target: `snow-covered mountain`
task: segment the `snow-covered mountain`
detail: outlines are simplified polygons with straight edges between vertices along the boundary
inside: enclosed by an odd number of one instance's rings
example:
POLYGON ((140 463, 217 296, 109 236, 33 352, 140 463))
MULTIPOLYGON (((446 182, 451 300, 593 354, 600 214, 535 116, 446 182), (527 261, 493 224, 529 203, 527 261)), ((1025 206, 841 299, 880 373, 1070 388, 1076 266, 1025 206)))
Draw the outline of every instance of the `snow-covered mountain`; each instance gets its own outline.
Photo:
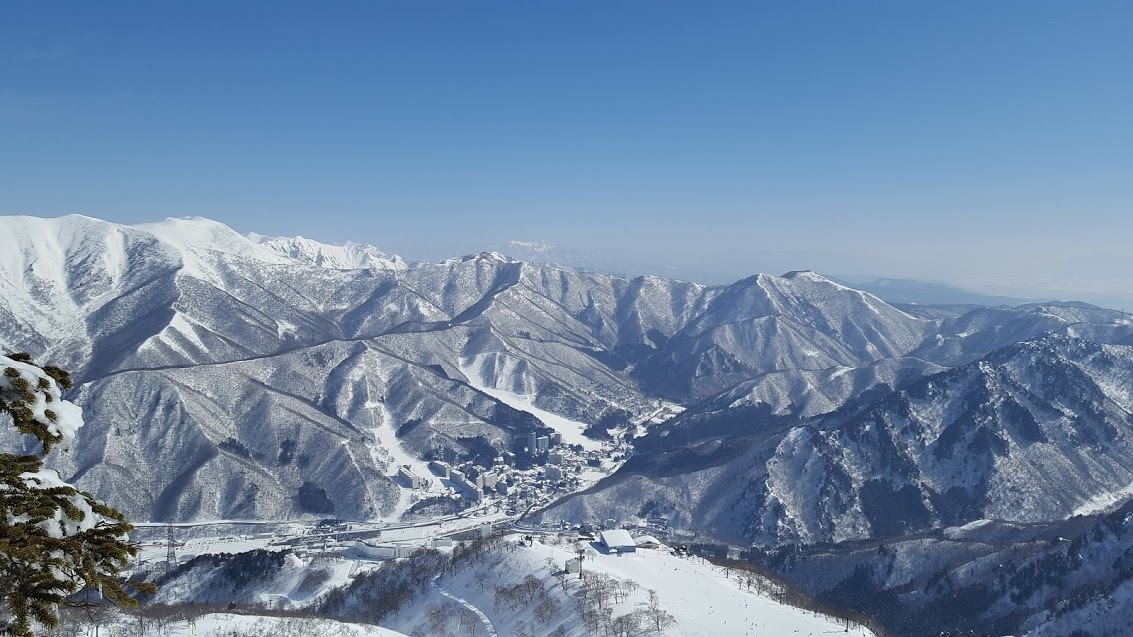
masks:
POLYGON ((839 275, 831 279, 842 284, 872 293, 890 303, 897 304, 941 305, 955 305, 1016 306, 1040 300, 1038 299, 1025 299, 1008 296, 978 293, 941 282, 862 275, 839 275))
POLYGON ((294 256, 203 219, 181 219, 129 227, 74 216, 58 219, 6 218, 1 221, 11 245, 3 257, 0 345, 73 369, 80 384, 76 400, 86 408, 91 426, 75 452, 58 459, 83 487, 142 518, 286 518, 305 513, 367 518, 394 511, 398 491, 387 477, 394 459, 449 451, 461 455, 488 447, 507 449, 516 435, 546 425, 487 394, 500 389, 527 396, 542 409, 592 422, 611 409, 632 413, 644 411, 646 401, 619 352, 651 351, 650 338, 666 339, 700 309, 709 290, 700 286, 651 279, 631 280, 528 265, 488 253, 408 268, 330 268, 312 263, 310 251, 294 256), (308 510, 297 494, 304 489, 331 501, 318 511, 308 510))
POLYGON ((371 247, 243 235, 201 217, 127 226, 71 215, 56 219, 0 217, 0 348, 73 370, 87 421, 73 452, 52 459, 68 479, 141 520, 395 516, 405 504, 389 476, 395 465, 438 455, 474 458, 507 450, 522 433, 568 427, 572 435, 606 417, 637 424, 636 455, 608 481, 543 513, 543 517, 582 520, 667 514, 673 524, 704 535, 775 551, 789 545, 851 544, 935 533, 990 517, 1025 524, 1050 524, 1128 500, 1133 480, 1130 443, 1133 322, 1122 313, 1070 302, 1013 307, 896 306, 808 271, 749 277, 728 285, 708 286, 650 276, 627 277, 531 263, 488 252, 432 263, 407 263, 371 247), (679 402, 687 409, 669 422, 650 424, 660 399, 679 402))
POLYGON ((1133 485, 1133 348, 1054 334, 997 349, 977 361, 898 385, 877 384, 826 415, 807 417, 810 406, 829 404, 825 397, 801 403, 801 413, 776 412, 776 402, 760 402, 760 378, 661 425, 637 445, 641 453, 597 490, 563 499, 538 519, 617 519, 662 515, 678 528, 689 528, 742 545, 753 543, 761 548, 754 558, 776 568, 795 583, 835 603, 863 610, 905 626, 897 634, 928 635, 947 629, 1007 634, 1035 628, 1036 634, 1058 634, 1042 627, 1046 617, 1068 617, 1059 627, 1092 617, 1098 627, 1124 626, 1118 615, 1097 614, 1106 609, 1128 609, 1127 602, 1106 606, 1106 591, 1129 590, 1133 571, 1113 561, 1122 550, 1108 545, 1102 530, 1090 534, 1082 529, 1089 519, 1130 501, 1133 485), (1070 547, 1052 548, 1045 560, 1030 556, 1043 543, 1080 534, 1098 561, 1089 566, 1070 547), (1078 593, 1072 606, 1055 606, 1067 589, 1058 584, 1069 567, 1078 593), (987 581, 999 581, 1000 606, 985 606, 987 581), (987 613, 988 623, 971 620, 974 614, 987 613))
POLYGON ((842 286, 811 272, 791 272, 781 277, 757 275, 720 289, 705 310, 672 336, 662 349, 642 364, 635 374, 653 388, 679 399, 706 398, 764 372, 789 369, 816 370, 842 366, 857 366, 906 354, 924 342, 937 323, 909 315, 868 294, 842 286))
POLYGON ((0 259, 0 346, 73 369, 80 385, 76 398, 92 421, 76 451, 59 459, 81 485, 138 516, 159 519, 278 517, 333 512, 344 517, 369 517, 394 511, 398 492, 384 475, 396 458, 508 448, 514 435, 545 424, 499 401, 491 392, 508 391, 553 414, 591 423, 606 413, 646 414, 660 395, 693 405, 702 400, 738 402, 745 392, 759 402, 810 404, 800 414, 832 409, 860 389, 935 372, 934 363, 963 364, 1001 345, 1055 329, 1118 339, 1121 314, 1075 307, 978 310, 943 317, 914 315, 810 272, 755 276, 718 288, 651 277, 626 278, 521 262, 493 252, 411 266, 368 246, 327 246, 303 239, 249 238, 201 217, 127 226, 72 215, 58 219, 3 218, 7 247, 0 259), (301 489, 330 498, 320 511, 307 510, 297 495, 301 489), (826 399, 798 400, 818 383, 826 399), (895 361, 912 353, 928 363, 895 361))
POLYGON ((600 271, 620 273, 625 270, 624 265, 588 251, 579 250, 545 242, 521 241, 511 241, 492 248, 493 250, 518 260, 533 263, 558 266, 583 271, 600 271))
POLYGON ((252 241, 267 247, 282 255, 300 262, 328 269, 357 269, 402 270, 408 268, 407 261, 396 255, 388 255, 374 246, 348 242, 342 245, 331 245, 300 237, 269 237, 250 232, 247 236, 252 241))
POLYGON ((680 526, 702 526, 722 536, 773 546, 895 537, 989 518, 1031 523, 1070 518, 1128 498, 1133 477, 1133 346, 1103 344, 1066 336, 1052 335, 995 350, 977 361, 921 378, 894 391, 881 384, 823 416, 776 413, 774 403, 747 403, 731 409, 711 410, 708 403, 660 426, 638 444, 643 452, 610 482, 608 489, 570 499, 546 514, 551 518, 620 517, 638 514, 629 492, 642 493, 680 526), (688 497, 690 483, 706 494, 688 497))
POLYGON ((822 599, 859 610, 873 617, 886 617, 886 627, 894 634, 912 637, 933 637, 942 634, 1027 635, 1050 637, 1079 634, 1126 635, 1133 627, 1133 523, 1133 508, 1128 504, 1110 513, 1042 524, 1026 524, 987 519, 892 541, 808 548, 786 547, 763 559, 822 599))

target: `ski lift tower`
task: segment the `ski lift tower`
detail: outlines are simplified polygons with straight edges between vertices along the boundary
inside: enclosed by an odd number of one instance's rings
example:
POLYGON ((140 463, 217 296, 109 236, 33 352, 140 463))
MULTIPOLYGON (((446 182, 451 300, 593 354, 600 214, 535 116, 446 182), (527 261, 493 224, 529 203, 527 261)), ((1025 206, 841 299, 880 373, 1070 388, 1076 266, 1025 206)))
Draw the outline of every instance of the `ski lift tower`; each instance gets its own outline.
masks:
POLYGON ((168 523, 166 536, 167 548, 166 560, 164 568, 167 575, 173 571, 177 563, 174 535, 174 528, 172 523, 168 523))

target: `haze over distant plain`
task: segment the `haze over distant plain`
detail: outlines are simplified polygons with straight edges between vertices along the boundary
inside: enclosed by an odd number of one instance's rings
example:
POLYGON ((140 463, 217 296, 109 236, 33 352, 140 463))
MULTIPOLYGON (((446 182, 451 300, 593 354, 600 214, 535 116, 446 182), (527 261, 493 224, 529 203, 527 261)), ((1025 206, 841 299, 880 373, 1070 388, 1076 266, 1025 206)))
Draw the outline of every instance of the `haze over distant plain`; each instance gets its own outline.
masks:
POLYGON ((692 266, 739 276, 796 269, 944 280, 982 291, 1133 304, 1133 38, 1133 7, 1126 2, 991 2, 987 3, 811 2, 344 3, 320 6, 291 3, 7 3, 0 13, 0 215, 53 216, 75 212, 128 224, 198 214, 247 232, 366 242, 412 259, 475 252, 511 239, 547 241, 638 262, 692 266))

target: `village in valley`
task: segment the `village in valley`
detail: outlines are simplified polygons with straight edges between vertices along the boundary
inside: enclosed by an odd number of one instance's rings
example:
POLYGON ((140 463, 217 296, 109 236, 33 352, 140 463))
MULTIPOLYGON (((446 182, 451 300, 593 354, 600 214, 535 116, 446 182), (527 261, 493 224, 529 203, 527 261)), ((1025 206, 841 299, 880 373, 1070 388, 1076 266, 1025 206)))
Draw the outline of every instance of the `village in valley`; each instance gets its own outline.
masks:
MULTIPOLYGON (((513 450, 498 455, 490 468, 469 461, 452 463, 441 460, 396 465, 396 473, 390 476, 403 492, 400 519, 349 521, 332 518, 300 521, 220 521, 173 524, 140 524, 135 536, 142 541, 138 570, 158 569, 167 571, 196 556, 262 549, 288 549, 302 555, 329 555, 363 559, 387 559, 407 556, 418 549, 452 547, 454 538, 484 537, 507 528, 528 532, 576 533, 579 539, 598 542, 598 533, 619 527, 618 520, 579 520, 551 530, 523 524, 524 516, 568 494, 583 490, 616 471, 632 453, 632 447, 623 437, 624 431, 614 431, 608 438, 583 445, 564 443, 562 432, 529 433, 513 441, 513 450)), ((656 517, 634 521, 631 528, 652 543, 669 532, 667 518, 656 517)), ((619 535, 617 549, 624 552, 630 544, 619 535)), ((669 415, 661 412, 655 418, 669 415)))

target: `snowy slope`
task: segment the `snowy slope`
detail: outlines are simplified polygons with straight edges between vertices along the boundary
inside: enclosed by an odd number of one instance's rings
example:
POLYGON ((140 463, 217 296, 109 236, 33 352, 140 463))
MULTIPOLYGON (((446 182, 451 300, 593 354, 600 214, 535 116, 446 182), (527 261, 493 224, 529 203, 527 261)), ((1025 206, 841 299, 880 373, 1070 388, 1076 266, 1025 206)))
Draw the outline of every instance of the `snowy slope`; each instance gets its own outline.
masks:
POLYGON ((481 355, 462 361, 461 370, 471 387, 485 393, 518 410, 530 413, 540 419, 543 423, 562 435, 564 444, 579 445, 588 450, 597 450, 602 447, 599 442, 581 435, 587 425, 583 423, 571 420, 536 407, 533 402, 537 394, 536 387, 527 379, 520 377, 516 374, 519 361, 508 360, 506 356, 498 353, 481 355), (521 387, 529 391, 515 392, 497 386, 521 387), (486 370, 493 370, 495 378, 491 381, 486 379, 486 370))
MULTIPOLYGON (((847 630, 843 622, 777 602, 745 584, 744 577, 695 558, 676 557, 664 546, 658 549, 641 549, 637 553, 618 556, 591 551, 582 569, 637 583, 634 591, 612 605, 613 618, 647 608, 650 589, 658 595, 661 607, 673 615, 677 623, 663 633, 675 637, 712 637, 723 635, 777 636, 787 634, 823 634, 828 632, 864 636, 873 634, 865 628, 847 630)), ((565 560, 574 555, 571 545, 549 540, 507 552, 489 555, 485 563, 475 564, 438 580, 438 587, 482 611, 500 635, 515 635, 525 628, 537 634, 548 634, 560 625, 568 637, 584 637, 590 634, 580 617, 575 602, 581 584, 575 575, 567 578, 559 574, 565 560), (510 607, 496 604, 496 587, 517 584, 530 575, 538 580, 558 610, 548 622, 541 622, 535 613, 536 604, 524 607, 510 607)), ((436 591, 431 598, 420 600, 388 625, 406 633, 425 628, 428 606, 445 603, 446 598, 436 591)))
MULTIPOLYGON (((768 636, 795 633, 873 635, 871 631, 841 619, 778 602, 785 588, 752 572, 722 569, 696 557, 678 557, 665 545, 620 556, 604 554, 597 543, 585 546, 584 581, 563 571, 563 561, 576 555, 575 535, 536 534, 537 542, 520 544, 521 535, 497 537, 478 547, 435 552, 396 562, 372 562, 355 555, 298 557, 292 554, 257 552, 197 559, 162 586, 154 602, 170 606, 180 603, 246 608, 269 603, 275 608, 314 615, 338 619, 367 619, 399 634, 427 635, 453 632, 474 634, 587 636, 604 629, 588 625, 585 607, 598 603, 586 591, 604 590, 601 603, 614 621, 635 614, 641 630, 646 630, 650 607, 661 609, 676 621, 662 633, 674 637, 704 637, 723 634, 768 636), (534 587, 525 602, 506 594, 522 586, 534 587), (611 583, 625 583, 617 592, 610 589, 611 583)), ((253 615, 238 619, 218 616, 199 620, 197 629, 211 621, 232 621, 241 627, 260 620, 253 615)))
POLYGON ((940 366, 917 358, 904 357, 886 359, 857 367, 837 367, 819 370, 804 370, 796 369, 773 371, 738 385, 702 403, 689 415, 746 406, 771 405, 772 413, 809 417, 834 411, 866 392, 882 385, 890 389, 900 388, 913 381, 945 370, 940 366))
POLYGON ((1133 401, 1128 387, 1133 375, 1133 348, 1053 336, 998 349, 980 361, 926 377, 899 390, 881 394, 865 405, 852 405, 821 418, 794 423, 789 419, 755 415, 750 428, 743 428, 743 411, 730 430, 715 428, 718 421, 732 415, 728 411, 694 422, 701 430, 724 431, 714 436, 688 437, 680 430, 683 416, 638 445, 651 452, 632 460, 606 489, 569 499, 545 514, 550 519, 624 518, 638 514, 643 499, 674 516, 674 523, 768 546, 894 537, 987 518, 1023 522, 1060 520, 1122 502, 1133 479, 1133 401), (676 447, 667 446, 667 439, 677 439, 676 447))
POLYGON ((911 316, 869 295, 837 284, 812 272, 793 272, 780 277, 760 275, 740 281, 719 291, 705 311, 672 336, 664 348, 653 355, 634 373, 670 396, 704 398, 765 372, 788 369, 820 370, 837 366, 854 367, 907 354, 920 345, 936 325, 931 321, 911 316))
MULTIPOLYGON (((403 634, 386 628, 364 624, 343 622, 326 619, 262 616, 251 614, 214 613, 200 616, 190 621, 171 621, 162 628, 160 634, 169 637, 310 637, 320 635, 332 635, 336 637, 407 637, 403 634)), ((123 637, 136 635, 138 629, 134 622, 124 616, 121 621, 102 626, 99 633, 108 637, 123 637)))
POLYGON ((269 237, 250 232, 246 237, 254 242, 264 246, 279 254, 303 263, 329 269, 355 269, 400 270, 406 269, 407 263, 400 256, 387 254, 373 246, 350 242, 340 245, 331 245, 300 237, 269 237))

